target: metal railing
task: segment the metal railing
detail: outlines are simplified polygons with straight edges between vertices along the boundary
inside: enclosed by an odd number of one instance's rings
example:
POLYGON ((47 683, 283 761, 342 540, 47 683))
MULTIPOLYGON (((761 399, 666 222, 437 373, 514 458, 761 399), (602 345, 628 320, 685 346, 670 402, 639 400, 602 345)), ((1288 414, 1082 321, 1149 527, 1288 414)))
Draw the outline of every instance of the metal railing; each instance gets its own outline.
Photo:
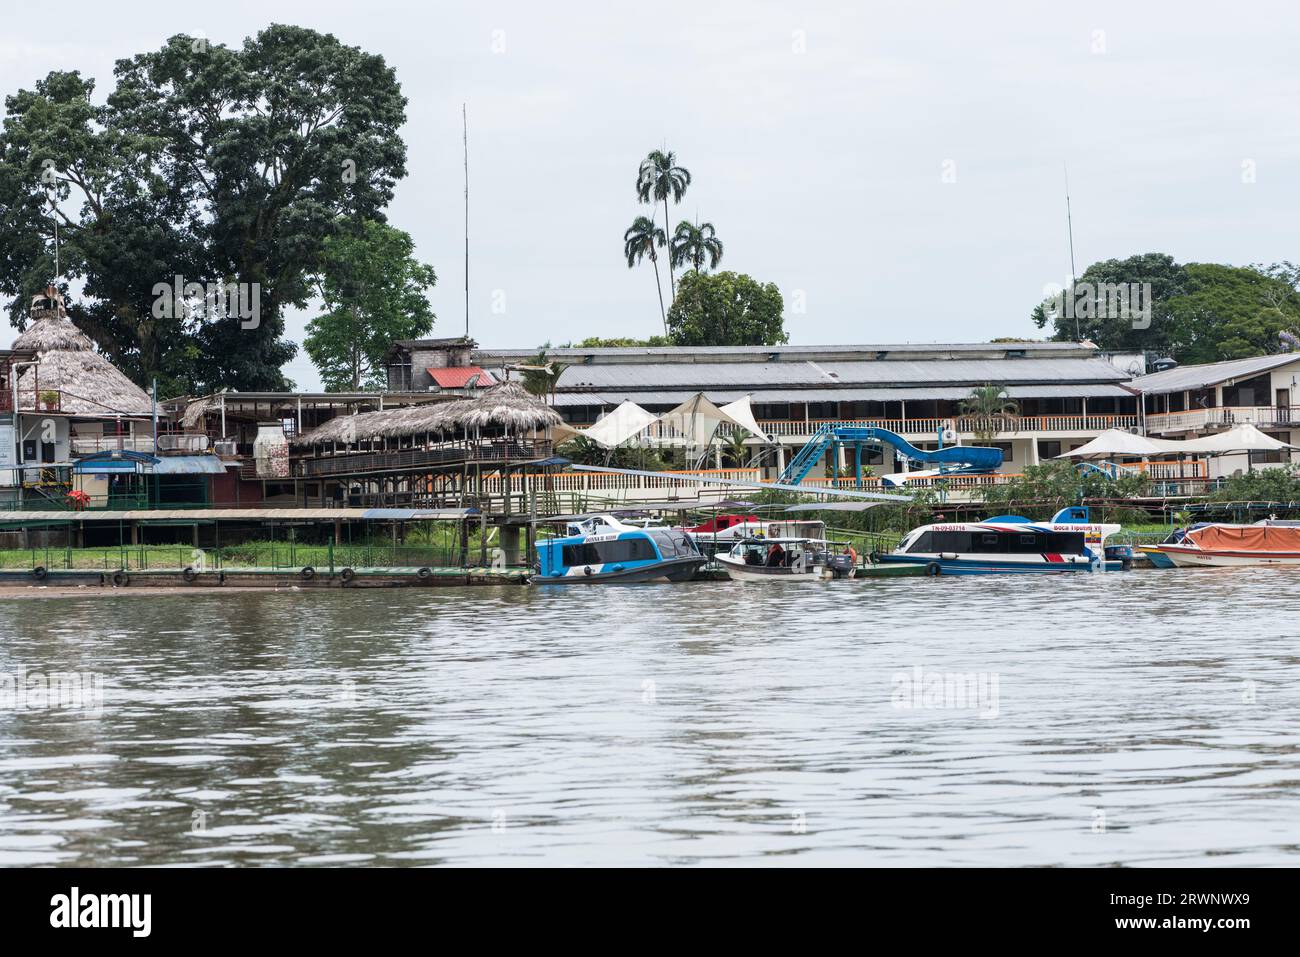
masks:
POLYGON ((950 429, 965 437, 973 436, 976 432, 995 431, 999 435, 1010 436, 1033 433, 1098 433, 1111 428, 1135 428, 1140 424, 1137 414, 1000 416, 987 419, 967 416, 905 419, 814 419, 805 421, 761 420, 757 423, 770 437, 809 437, 823 425, 838 424, 853 427, 878 427, 888 429, 902 435, 937 435, 941 430, 950 429))
POLYGON ((1148 432, 1193 431, 1211 427, 1229 427, 1240 424, 1253 424, 1260 427, 1272 427, 1290 428, 1300 426, 1300 406, 1232 406, 1164 413, 1147 414, 1146 420, 1148 432))

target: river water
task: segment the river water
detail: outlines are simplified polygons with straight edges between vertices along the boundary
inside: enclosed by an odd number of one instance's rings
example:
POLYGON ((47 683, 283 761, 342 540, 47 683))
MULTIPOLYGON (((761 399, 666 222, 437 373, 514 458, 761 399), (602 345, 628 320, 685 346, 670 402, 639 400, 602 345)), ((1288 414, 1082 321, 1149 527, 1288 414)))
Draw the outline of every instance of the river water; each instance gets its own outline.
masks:
POLYGON ((342 865, 449 864, 1272 865, 1300 863, 1300 660, 1297 625, 1300 568, 738 585, 563 586, 144 595, 128 593, 0 600, 0 676, 11 676, 0 720, 0 865, 342 865), (39 697, 41 677, 87 675, 82 696, 55 710, 39 697))

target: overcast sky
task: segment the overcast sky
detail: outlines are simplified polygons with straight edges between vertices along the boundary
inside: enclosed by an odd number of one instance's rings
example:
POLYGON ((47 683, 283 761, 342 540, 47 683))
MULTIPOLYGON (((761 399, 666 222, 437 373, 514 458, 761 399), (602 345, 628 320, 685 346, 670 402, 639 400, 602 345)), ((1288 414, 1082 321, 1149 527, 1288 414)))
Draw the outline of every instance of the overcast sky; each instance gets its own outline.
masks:
MULTIPOLYGON (((273 20, 313 27, 387 58, 410 101, 405 130, 409 176, 399 184, 389 220, 414 235, 419 256, 438 271, 435 335, 458 335, 464 328, 460 103, 469 104, 471 193, 471 333, 486 346, 532 346, 590 336, 649 336, 662 328, 649 264, 630 271, 621 257, 621 233, 640 212, 633 188, 638 161, 652 148, 670 147, 695 178, 674 217, 713 222, 727 249, 722 266, 777 283, 787 300, 786 327, 794 343, 978 341, 997 336, 1038 336, 1027 316, 1046 285, 1069 276, 1062 164, 1069 163, 1077 264, 1159 250, 1184 261, 1257 262, 1299 259, 1300 141, 1295 134, 1300 75, 1295 66, 1300 20, 1290 4, 1092 3, 1076 11, 1057 4, 726 2, 589 3, 228 2, 180 12, 175 2, 68 3, 8 5, 0 40, 0 91, 8 94, 54 69, 81 69, 107 95, 114 59, 158 47, 174 32, 200 33, 232 47, 273 20)), ((316 371, 302 353, 287 370, 301 388, 319 387, 316 371)), ((305 316, 293 316, 288 333, 300 342, 305 316)))

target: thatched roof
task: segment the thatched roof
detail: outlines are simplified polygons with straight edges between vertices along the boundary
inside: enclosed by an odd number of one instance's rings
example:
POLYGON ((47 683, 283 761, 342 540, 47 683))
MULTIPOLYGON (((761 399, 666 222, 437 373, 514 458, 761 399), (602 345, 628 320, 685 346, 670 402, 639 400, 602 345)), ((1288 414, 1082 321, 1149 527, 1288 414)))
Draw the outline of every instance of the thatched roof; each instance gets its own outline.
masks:
POLYGON ((61 297, 56 294, 49 298, 39 297, 34 301, 32 313, 36 319, 13 343, 13 350, 35 350, 39 363, 38 369, 24 371, 19 380, 19 394, 24 407, 35 407, 38 391, 59 390, 63 393, 60 408, 62 412, 94 417, 111 417, 115 415, 148 415, 151 411, 151 401, 148 395, 95 350, 92 341, 65 317, 61 297))
POLYGON ((293 440, 295 446, 309 446, 335 443, 346 444, 370 439, 453 432, 476 428, 504 427, 512 431, 552 427, 562 421, 559 414, 515 383, 503 383, 485 391, 477 397, 446 403, 422 404, 337 417, 293 440))
POLYGON ((562 417, 552 408, 527 391, 523 386, 515 382, 506 382, 486 390, 476 397, 456 403, 455 421, 462 427, 479 428, 494 426, 504 426, 514 431, 552 427, 562 422, 562 417))
POLYGON ((217 408, 218 404, 209 398, 189 400, 181 417, 181 425, 187 431, 192 430, 201 423, 205 414, 209 411, 217 408))

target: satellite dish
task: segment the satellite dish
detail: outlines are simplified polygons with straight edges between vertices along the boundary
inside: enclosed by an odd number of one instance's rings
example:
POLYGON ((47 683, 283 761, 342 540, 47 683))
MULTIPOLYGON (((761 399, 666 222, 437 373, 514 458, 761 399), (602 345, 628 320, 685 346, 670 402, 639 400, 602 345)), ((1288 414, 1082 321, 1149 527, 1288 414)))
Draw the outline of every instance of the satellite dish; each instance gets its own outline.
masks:
POLYGON ((1141 375, 1143 371, 1142 369, 1136 361, 1130 363, 1127 369, 1127 374, 1135 378, 1141 375))

